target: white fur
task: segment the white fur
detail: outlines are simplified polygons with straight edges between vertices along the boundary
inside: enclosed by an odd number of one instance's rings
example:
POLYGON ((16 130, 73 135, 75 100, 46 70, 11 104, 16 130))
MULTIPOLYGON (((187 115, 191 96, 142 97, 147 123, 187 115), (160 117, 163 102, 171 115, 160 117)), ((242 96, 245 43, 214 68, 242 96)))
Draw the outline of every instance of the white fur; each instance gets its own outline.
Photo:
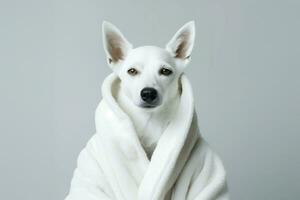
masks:
POLYGON ((103 38, 104 48, 107 55, 108 63, 114 72, 121 80, 121 85, 118 97, 118 101, 122 108, 126 111, 133 121, 140 139, 145 149, 150 157, 161 134, 169 123, 173 114, 176 110, 178 104, 179 94, 178 80, 182 73, 184 68, 190 60, 190 55, 194 44, 195 32, 194 22, 190 22, 183 26, 174 36, 167 45, 165 49, 154 46, 144 46, 136 48, 132 48, 132 46, 118 29, 110 23, 104 21, 103 26, 103 38), (146 87, 151 87, 156 89, 161 100, 160 105, 154 109, 142 108, 140 106, 142 102, 140 95, 141 90, 146 87), (161 67, 166 67, 174 72, 171 76, 163 76, 158 73, 161 67), (139 74, 135 76, 130 76, 127 72, 128 69, 133 67, 138 70, 139 74), (122 52, 123 57, 119 58, 113 52, 122 52), (185 56, 183 57, 177 57, 177 53, 185 56), (178 49, 183 46, 184 44, 184 48, 178 49))

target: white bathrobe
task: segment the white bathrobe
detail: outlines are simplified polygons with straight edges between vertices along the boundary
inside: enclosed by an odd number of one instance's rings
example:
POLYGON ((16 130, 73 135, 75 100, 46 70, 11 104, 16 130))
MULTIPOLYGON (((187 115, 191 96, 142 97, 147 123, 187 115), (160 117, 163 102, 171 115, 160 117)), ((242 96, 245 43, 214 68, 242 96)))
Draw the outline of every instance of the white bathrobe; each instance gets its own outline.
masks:
POLYGON ((96 133, 90 140, 79 156, 77 169, 75 170, 69 194, 65 200, 229 200, 226 182, 225 171, 219 157, 215 154, 201 137, 198 128, 196 114, 194 110, 194 105, 191 85, 184 74, 181 78, 181 85, 182 89, 180 99, 180 104, 177 113, 160 138, 150 161, 140 142, 131 120, 128 116, 119 106, 115 98, 117 87, 119 80, 115 75, 111 74, 105 80, 102 87, 102 91, 103 99, 100 103, 96 111, 96 133))

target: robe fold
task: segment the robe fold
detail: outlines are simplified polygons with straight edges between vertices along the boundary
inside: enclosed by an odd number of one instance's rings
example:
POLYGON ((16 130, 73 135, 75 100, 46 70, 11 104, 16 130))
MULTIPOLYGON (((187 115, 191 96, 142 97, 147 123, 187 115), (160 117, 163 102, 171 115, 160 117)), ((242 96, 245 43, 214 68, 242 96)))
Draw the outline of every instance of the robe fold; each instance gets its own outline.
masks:
POLYGON ((226 182, 226 174, 222 163, 217 154, 211 150, 211 149, 201 136, 198 128, 197 117, 195 112, 193 95, 191 86, 185 75, 182 75, 180 79, 181 90, 179 107, 176 113, 167 127, 161 136, 150 160, 148 158, 135 130, 134 125, 126 113, 121 109, 116 100, 116 96, 119 80, 114 74, 110 74, 105 80, 102 86, 102 93, 103 99, 99 104, 95 112, 96 133, 89 141, 85 148, 80 153, 75 171, 72 179, 70 191, 65 200, 229 200, 226 182))

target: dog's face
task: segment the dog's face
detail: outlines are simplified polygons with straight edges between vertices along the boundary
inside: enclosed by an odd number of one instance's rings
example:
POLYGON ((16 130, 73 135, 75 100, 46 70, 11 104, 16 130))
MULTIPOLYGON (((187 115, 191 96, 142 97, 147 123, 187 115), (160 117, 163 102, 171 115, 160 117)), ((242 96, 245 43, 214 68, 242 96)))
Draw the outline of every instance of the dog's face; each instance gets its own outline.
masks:
POLYGON ((144 46, 136 48, 132 48, 132 45, 128 42, 120 31, 113 25, 107 22, 103 22, 103 41, 108 63, 114 72, 121 80, 121 89, 124 93, 136 106, 151 110, 150 108, 156 108, 166 103, 175 97, 178 93, 178 84, 180 76, 189 61, 194 42, 195 34, 194 22, 190 22, 185 25, 178 31, 167 45, 165 49, 153 46, 144 46))

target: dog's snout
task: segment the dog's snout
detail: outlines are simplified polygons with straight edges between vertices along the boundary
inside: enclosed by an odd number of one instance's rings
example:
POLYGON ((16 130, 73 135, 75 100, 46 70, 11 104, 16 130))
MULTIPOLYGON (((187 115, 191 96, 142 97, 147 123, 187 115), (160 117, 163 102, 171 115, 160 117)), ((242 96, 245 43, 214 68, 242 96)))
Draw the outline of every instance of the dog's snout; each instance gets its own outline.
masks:
POLYGON ((158 95, 157 90, 153 88, 147 87, 143 89, 142 88, 141 95, 142 100, 146 102, 147 103, 152 103, 157 99, 158 95))

